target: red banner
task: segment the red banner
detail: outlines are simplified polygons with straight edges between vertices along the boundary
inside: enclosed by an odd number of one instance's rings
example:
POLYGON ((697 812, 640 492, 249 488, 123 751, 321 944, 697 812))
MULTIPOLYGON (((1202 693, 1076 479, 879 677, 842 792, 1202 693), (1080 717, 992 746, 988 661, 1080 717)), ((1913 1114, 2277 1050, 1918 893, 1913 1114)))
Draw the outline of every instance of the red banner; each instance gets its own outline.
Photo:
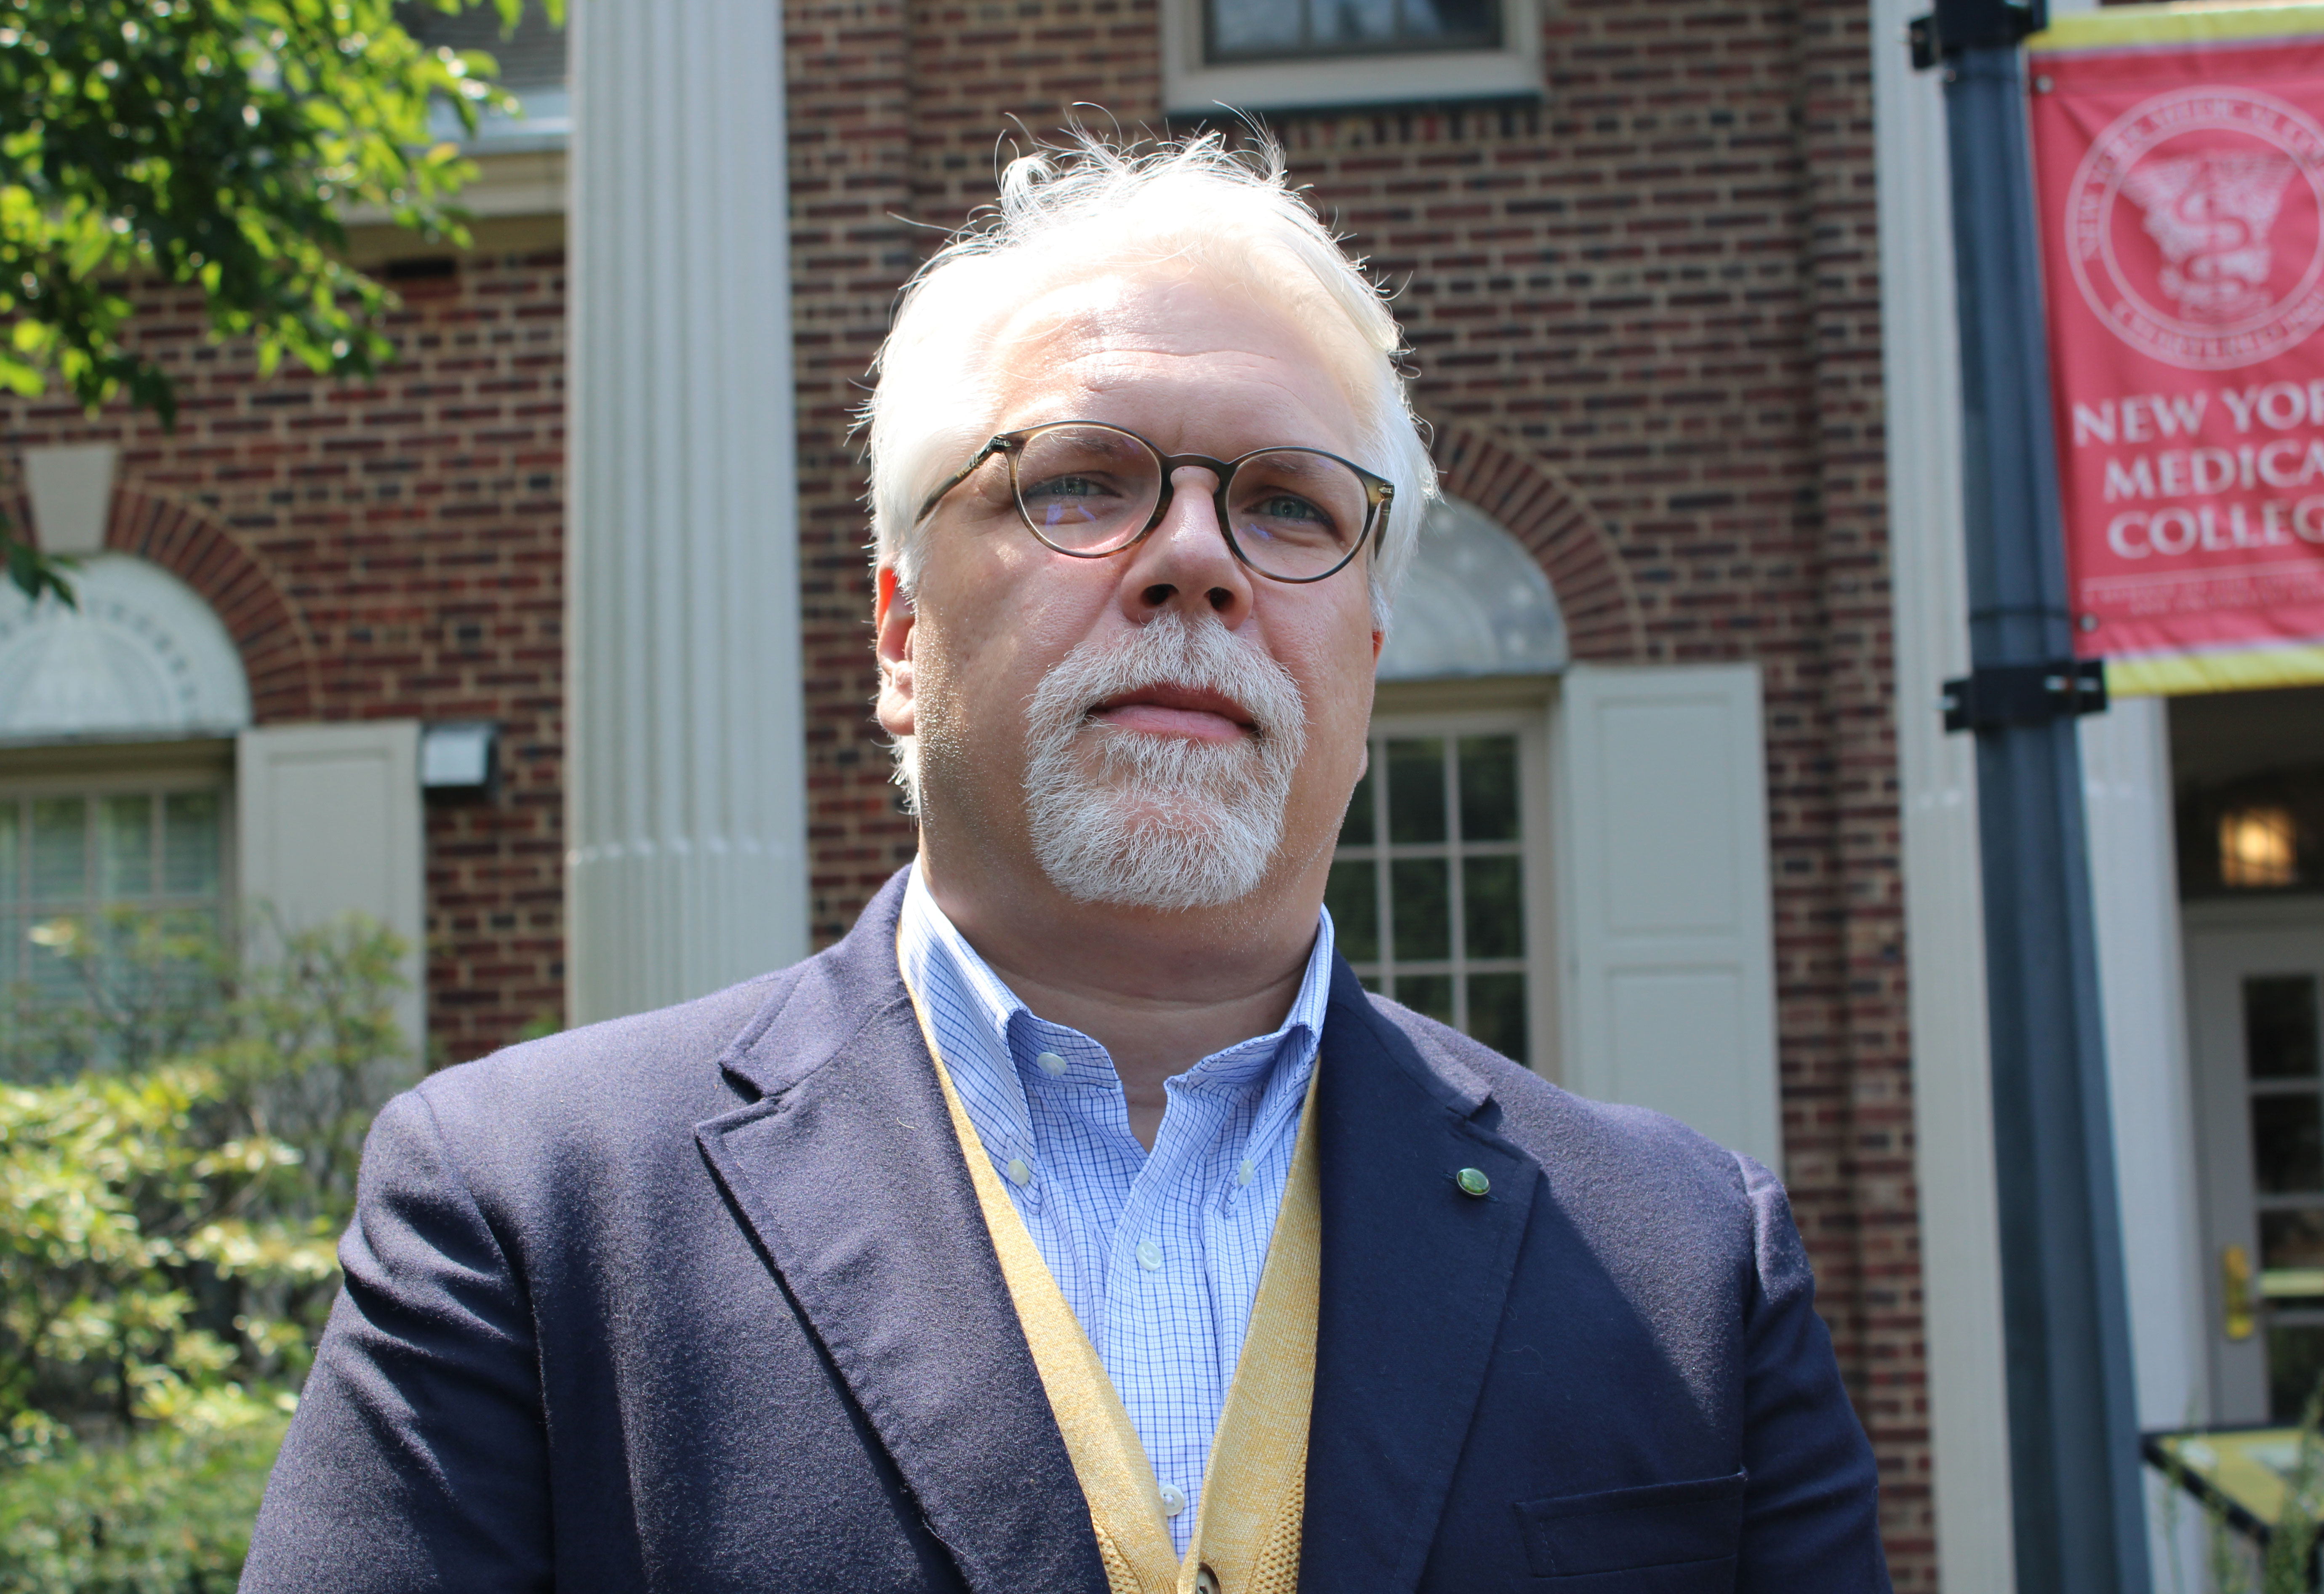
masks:
POLYGON ((2107 659, 2116 691, 2191 691, 2324 679, 2324 37, 2186 38, 2184 25, 2119 14, 2080 19, 2101 42, 2064 45, 2064 28, 2037 38, 2027 65, 2061 482, 2078 653, 2107 659))

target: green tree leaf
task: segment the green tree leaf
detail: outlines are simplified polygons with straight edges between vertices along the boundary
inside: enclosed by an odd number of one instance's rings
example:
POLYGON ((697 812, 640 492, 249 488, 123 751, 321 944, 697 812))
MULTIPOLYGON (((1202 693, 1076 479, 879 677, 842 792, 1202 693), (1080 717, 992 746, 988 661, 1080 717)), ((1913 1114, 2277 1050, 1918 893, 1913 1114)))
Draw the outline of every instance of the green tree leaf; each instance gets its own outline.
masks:
MULTIPOLYGON (((429 126, 431 105, 449 104, 471 135, 485 109, 514 110, 489 53, 424 48, 396 23, 392 0, 0 0, 0 388, 35 396, 58 379, 89 410, 120 396, 173 425, 178 396, 171 373, 126 338, 134 307, 123 286, 134 275, 199 290, 213 338, 250 338, 264 373, 291 359, 318 374, 368 375, 393 354, 383 320, 396 301, 387 287, 345 262, 346 213, 364 209, 461 247, 470 239, 453 198, 476 169, 429 126)), ((11 581, 29 595, 72 596, 62 565, 0 531, 11 581)), ((506 29, 514 29, 523 0, 490 0, 506 29)), ((424 0, 431 9, 452 15, 484 0, 424 0)), ((551 21, 562 24, 565 0, 543 0, 551 21)))

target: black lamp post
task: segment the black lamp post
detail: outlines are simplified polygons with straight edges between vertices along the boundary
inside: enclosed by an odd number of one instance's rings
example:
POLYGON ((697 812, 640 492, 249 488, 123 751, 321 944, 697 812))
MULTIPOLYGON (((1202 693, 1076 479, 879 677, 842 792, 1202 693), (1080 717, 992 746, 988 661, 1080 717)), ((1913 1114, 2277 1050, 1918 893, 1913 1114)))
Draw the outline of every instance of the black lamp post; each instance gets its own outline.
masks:
POLYGON ((1943 70, 1960 330, 1964 470, 1972 676, 1947 685, 1947 727, 1976 735, 2016 1569, 2020 1594, 2147 1594, 2151 1588, 2075 715, 2105 706, 2100 672, 2072 658, 2019 41, 2043 24, 2042 11, 1990 0, 1936 0, 1935 14, 1913 24, 1915 65, 1943 70))

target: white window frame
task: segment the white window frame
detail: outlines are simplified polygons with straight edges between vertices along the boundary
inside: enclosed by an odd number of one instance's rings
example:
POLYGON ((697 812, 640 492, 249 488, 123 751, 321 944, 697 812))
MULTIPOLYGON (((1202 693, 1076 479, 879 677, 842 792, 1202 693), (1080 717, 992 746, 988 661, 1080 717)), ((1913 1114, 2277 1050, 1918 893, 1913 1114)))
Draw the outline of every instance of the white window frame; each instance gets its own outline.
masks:
POLYGON ((1543 676, 1380 683, 1377 690, 1370 736, 1457 738, 1463 736, 1514 734, 1517 739, 1527 1031, 1530 1068, 1553 1081, 1561 1081, 1556 896, 1553 858, 1556 840, 1550 797, 1549 708, 1556 688, 1554 678, 1543 676))
POLYGON ((219 797, 220 848, 217 903, 221 934, 230 932, 239 894, 238 826, 234 741, 229 738, 191 737, 164 741, 30 745, 0 747, 0 801, 78 796, 94 800, 122 794, 163 794, 180 792, 215 792, 219 797))
POLYGON ((0 746, 0 795, 11 799, 60 796, 101 796, 215 790, 221 798, 221 903, 230 908, 236 897, 238 825, 235 802, 235 743, 232 738, 193 737, 163 741, 0 746))
POLYGON ((1261 111, 1539 96, 1544 87, 1541 51, 1542 18, 1538 0, 1503 0, 1503 44, 1489 50, 1418 50, 1278 61, 1210 64, 1204 60, 1204 0, 1160 0, 1165 110, 1176 115, 1215 115, 1222 107, 1261 111))

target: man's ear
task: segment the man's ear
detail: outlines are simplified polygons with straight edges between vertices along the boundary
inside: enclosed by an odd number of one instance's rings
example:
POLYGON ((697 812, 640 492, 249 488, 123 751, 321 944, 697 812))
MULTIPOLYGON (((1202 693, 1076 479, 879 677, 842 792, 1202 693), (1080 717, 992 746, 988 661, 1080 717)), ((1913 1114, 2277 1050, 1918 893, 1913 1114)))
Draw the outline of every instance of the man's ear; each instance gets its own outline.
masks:
POLYGON ((1370 634, 1372 656, 1376 665, 1383 646, 1385 635, 1384 631, 1375 629, 1370 634))
POLYGON ((875 714, 883 729, 894 737, 915 735, 913 661, 914 609, 910 597, 902 590, 894 567, 883 565, 876 572, 875 613, 876 652, 881 682, 875 714))

